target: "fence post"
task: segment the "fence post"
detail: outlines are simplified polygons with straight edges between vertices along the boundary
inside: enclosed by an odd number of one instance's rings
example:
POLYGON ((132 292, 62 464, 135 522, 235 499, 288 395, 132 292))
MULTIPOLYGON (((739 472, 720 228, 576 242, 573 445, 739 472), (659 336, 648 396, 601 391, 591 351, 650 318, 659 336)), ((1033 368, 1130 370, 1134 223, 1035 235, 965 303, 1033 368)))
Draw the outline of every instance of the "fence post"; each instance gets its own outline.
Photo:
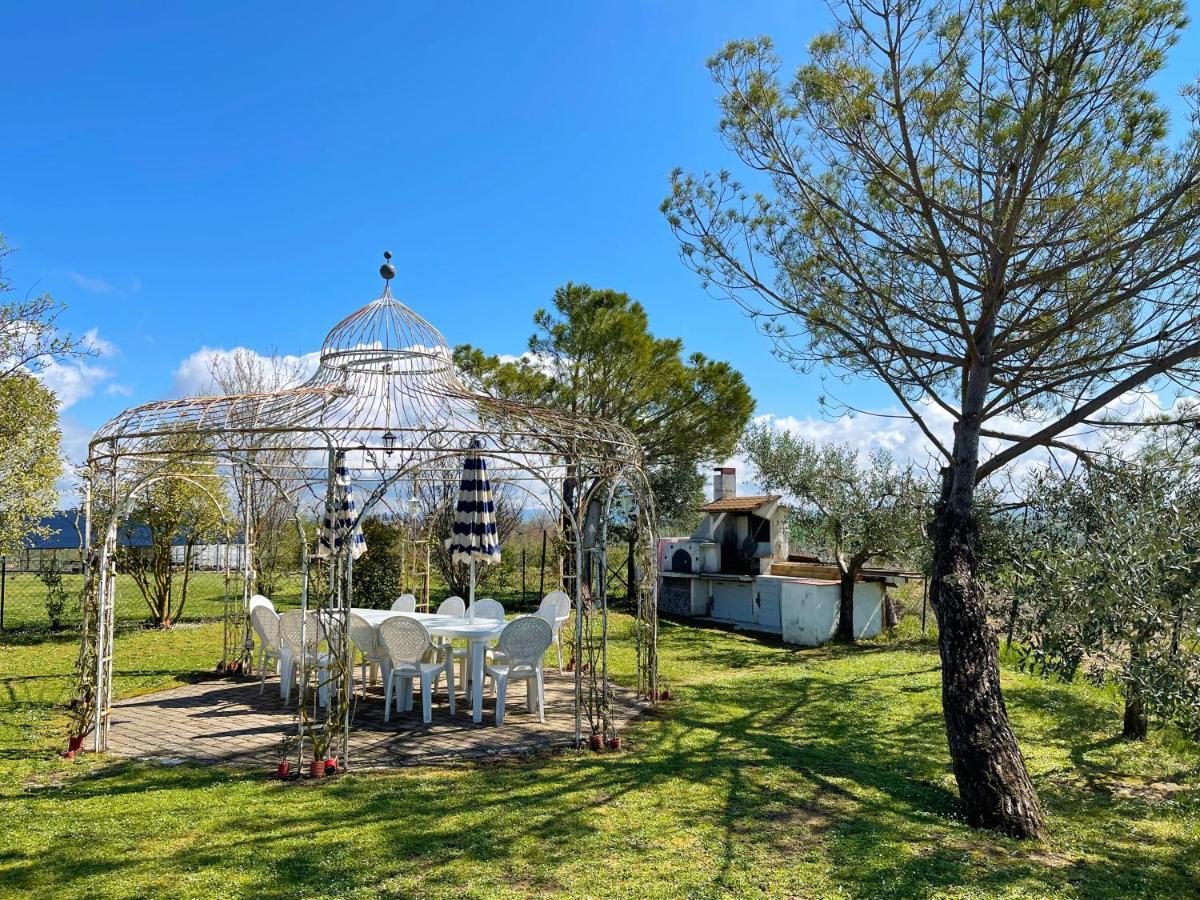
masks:
POLYGON ((4 625, 4 611, 6 587, 6 578, 7 558, 4 556, 0 558, 0 631, 3 631, 4 625))
POLYGON ((527 596, 526 583, 526 548, 522 546, 521 559, 521 599, 523 604, 526 600, 527 596))

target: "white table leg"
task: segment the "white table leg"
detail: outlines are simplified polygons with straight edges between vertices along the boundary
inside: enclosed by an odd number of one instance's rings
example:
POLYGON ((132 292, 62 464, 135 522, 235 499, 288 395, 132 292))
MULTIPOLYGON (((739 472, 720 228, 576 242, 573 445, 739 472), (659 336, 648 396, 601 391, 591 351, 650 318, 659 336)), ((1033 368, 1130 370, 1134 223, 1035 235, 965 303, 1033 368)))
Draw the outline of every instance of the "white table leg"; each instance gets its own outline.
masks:
POLYGON ((482 720, 482 704, 484 663, 486 640, 470 640, 470 648, 473 680, 471 685, 472 695, 472 721, 479 724, 482 720))

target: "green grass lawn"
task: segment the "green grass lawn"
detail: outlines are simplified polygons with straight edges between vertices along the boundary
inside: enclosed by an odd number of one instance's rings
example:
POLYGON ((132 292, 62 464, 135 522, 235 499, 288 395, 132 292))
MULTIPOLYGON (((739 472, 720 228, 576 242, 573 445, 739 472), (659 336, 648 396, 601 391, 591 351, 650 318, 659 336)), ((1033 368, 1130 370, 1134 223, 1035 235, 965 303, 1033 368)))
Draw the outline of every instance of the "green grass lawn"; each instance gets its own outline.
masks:
MULTIPOLYGON (((1118 741, 1120 704, 1108 693, 1005 671, 1004 685, 1012 718, 1048 813, 1048 837, 1043 843, 1023 843, 972 830, 960 824, 941 724, 936 649, 910 633, 851 649, 796 650, 721 631, 663 623, 660 667, 678 698, 624 733, 627 751, 598 755, 582 752, 495 763, 409 769, 392 774, 346 775, 316 785, 284 785, 260 774, 190 766, 60 760, 62 711, 75 645, 67 638, 0 645, 0 892, 24 896, 497 896, 560 893, 591 896, 1083 896, 1195 896, 1200 879, 1200 749, 1167 730, 1138 745, 1118 741)), ((220 626, 202 623, 165 634, 128 628, 118 639, 117 692, 127 695, 173 684, 211 666, 219 654, 220 626)), ((627 620, 618 620, 612 667, 626 679, 634 669, 627 620)))

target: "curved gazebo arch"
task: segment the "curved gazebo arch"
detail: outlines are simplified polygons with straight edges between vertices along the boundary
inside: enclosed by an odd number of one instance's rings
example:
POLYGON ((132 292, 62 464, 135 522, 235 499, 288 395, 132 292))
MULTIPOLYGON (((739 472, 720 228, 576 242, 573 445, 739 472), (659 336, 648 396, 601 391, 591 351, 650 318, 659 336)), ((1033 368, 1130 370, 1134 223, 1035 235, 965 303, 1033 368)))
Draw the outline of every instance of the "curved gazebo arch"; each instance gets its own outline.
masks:
MULTIPOLYGON (((575 667, 576 741, 582 738, 585 713, 592 731, 607 739, 613 729, 607 671, 607 572, 592 585, 593 559, 605 562, 612 505, 619 489, 632 498, 641 576, 637 600, 638 693, 652 700, 656 695, 656 593, 653 504, 641 448, 630 431, 602 419, 568 416, 548 408, 495 397, 463 378, 441 333, 391 294, 392 267, 385 263, 383 294, 339 322, 325 338, 316 372, 303 384, 275 391, 152 402, 126 410, 101 427, 90 442, 86 471, 84 620, 74 702, 75 736, 90 734, 93 750, 106 750, 112 678, 115 532, 138 490, 152 477, 187 477, 191 466, 214 469, 227 479, 261 479, 289 508, 301 539, 301 607, 327 615, 335 664, 330 703, 320 708, 303 677, 296 731, 301 755, 307 745, 336 751, 345 766, 353 700, 348 677, 353 650, 346 635, 353 590, 353 559, 343 550, 329 558, 321 596, 310 596, 310 558, 303 511, 317 509, 331 493, 335 464, 346 466, 364 497, 361 516, 394 491, 414 493, 419 482, 457 483, 467 447, 485 457, 494 483, 511 485, 542 505, 559 523, 573 569, 566 574, 576 613, 575 658, 600 664, 575 667)), ((246 522, 241 611, 243 633, 253 582, 253 536, 246 522)), ((249 664, 249 650, 238 646, 239 661, 249 664)))

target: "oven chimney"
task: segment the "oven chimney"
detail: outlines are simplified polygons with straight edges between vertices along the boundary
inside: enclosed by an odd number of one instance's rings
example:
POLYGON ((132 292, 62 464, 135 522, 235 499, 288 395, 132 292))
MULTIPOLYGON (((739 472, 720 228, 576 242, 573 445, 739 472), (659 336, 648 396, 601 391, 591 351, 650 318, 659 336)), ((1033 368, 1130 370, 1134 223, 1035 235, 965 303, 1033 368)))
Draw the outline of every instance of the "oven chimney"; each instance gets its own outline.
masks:
POLYGON ((736 496, 736 467, 718 467, 714 470, 713 485, 713 500, 715 501, 736 496))

